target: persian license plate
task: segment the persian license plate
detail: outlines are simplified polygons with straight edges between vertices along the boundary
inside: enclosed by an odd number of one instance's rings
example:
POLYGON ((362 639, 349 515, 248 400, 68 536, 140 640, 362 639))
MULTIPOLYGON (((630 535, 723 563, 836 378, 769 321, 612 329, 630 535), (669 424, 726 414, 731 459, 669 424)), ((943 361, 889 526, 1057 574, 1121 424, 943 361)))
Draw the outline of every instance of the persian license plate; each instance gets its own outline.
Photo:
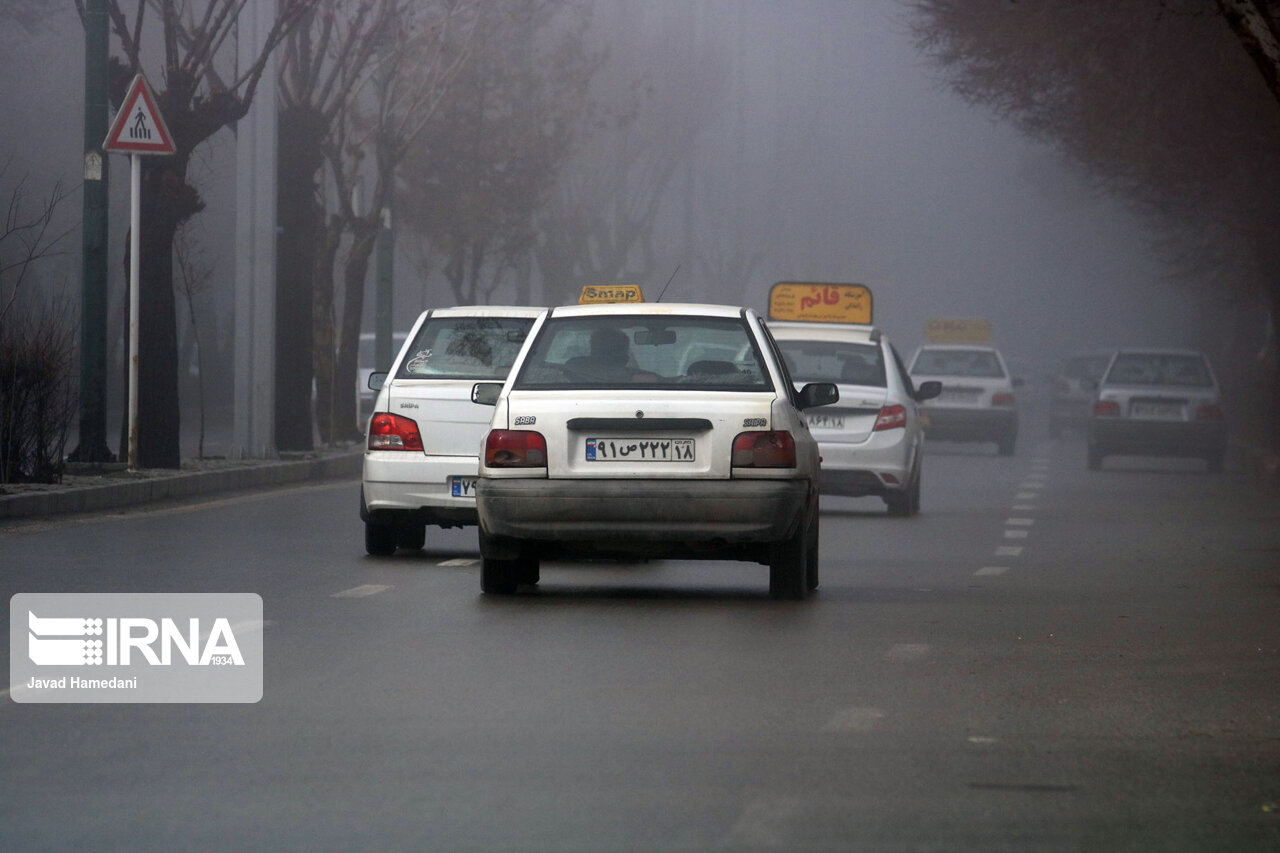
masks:
POLYGON ((695 440, 684 438, 611 438, 607 439, 587 438, 585 446, 585 461, 617 461, 682 462, 695 461, 695 440))
POLYGON ((449 478, 450 490, 451 495, 455 497, 474 497, 477 478, 473 477, 454 476, 449 478))
POLYGON ((1182 420, 1183 407, 1180 403, 1170 402, 1142 401, 1133 401, 1130 405, 1130 416, 1136 418, 1167 420, 1182 420))
POLYGON ((844 429, 845 425, 845 421, 843 415, 834 415, 823 413, 816 413, 807 415, 807 420, 808 426, 812 429, 816 428, 821 429, 844 429))
POLYGON ((942 403, 960 404, 977 402, 981 395, 981 391, 976 389, 945 389, 944 389, 937 399, 942 403))

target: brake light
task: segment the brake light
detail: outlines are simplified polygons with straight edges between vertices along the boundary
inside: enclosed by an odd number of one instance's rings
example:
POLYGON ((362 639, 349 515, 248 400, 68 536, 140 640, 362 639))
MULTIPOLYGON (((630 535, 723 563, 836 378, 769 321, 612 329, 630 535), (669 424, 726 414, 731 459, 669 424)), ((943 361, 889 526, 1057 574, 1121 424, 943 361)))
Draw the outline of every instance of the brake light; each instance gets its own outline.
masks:
POLYGON ((1015 397, 1013 393, 1009 392, 994 392, 990 403, 994 406, 1013 406, 1015 403, 1015 397))
POLYGON ((1205 403, 1197 407, 1196 412, 1196 418, 1200 420, 1221 420, 1223 417, 1222 407, 1216 403, 1205 403))
POLYGON ((731 462, 733 467, 768 468, 794 468, 796 464, 796 456, 794 440, 789 431, 753 431, 738 434, 734 439, 731 462))
POLYGON ((1121 412, 1120 405, 1117 401, 1111 400, 1098 400, 1093 407, 1093 415, 1096 417, 1119 417, 1121 412))
POLYGON ((400 450, 423 451, 422 440, 416 422, 411 419, 389 413, 376 413, 370 422, 367 446, 369 450, 400 450))
POLYGON ((898 405, 891 405, 881 408, 872 431, 882 431, 897 428, 905 428, 907 421, 907 413, 905 407, 898 405))
POLYGON ((547 461, 545 437, 536 431, 494 429, 487 434, 485 445, 485 466, 495 468, 546 467, 547 461))

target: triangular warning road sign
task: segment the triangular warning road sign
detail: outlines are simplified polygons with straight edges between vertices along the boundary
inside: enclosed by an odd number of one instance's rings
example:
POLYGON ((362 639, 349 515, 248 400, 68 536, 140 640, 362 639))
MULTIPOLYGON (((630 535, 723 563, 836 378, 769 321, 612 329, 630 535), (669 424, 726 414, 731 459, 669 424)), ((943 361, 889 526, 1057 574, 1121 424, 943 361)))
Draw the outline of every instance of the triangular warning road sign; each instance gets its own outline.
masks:
POLYGON ((154 95, 142 74, 138 74, 134 79, 104 141, 104 149, 109 152, 161 155, 171 155, 176 153, 176 147, 159 111, 154 95))

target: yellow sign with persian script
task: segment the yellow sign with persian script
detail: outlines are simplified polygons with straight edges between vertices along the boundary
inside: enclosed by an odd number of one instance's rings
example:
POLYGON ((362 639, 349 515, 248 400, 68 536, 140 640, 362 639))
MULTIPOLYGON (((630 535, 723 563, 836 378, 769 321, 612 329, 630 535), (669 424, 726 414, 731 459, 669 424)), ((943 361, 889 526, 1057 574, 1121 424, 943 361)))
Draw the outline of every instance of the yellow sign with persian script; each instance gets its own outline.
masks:
POLYGON ((578 300, 579 304, 632 303, 643 303, 644 299, 640 285, 597 285, 583 287, 578 300))
POLYGON ((858 324, 870 324, 872 320, 872 294, 867 287, 859 284, 839 283, 778 282, 770 289, 769 318, 773 320, 858 324))
POLYGON ((927 340, 933 343, 962 343, 977 344, 989 342, 991 335, 990 321, 980 318, 965 318, 951 317, 949 318, 932 318, 927 321, 925 332, 927 340))

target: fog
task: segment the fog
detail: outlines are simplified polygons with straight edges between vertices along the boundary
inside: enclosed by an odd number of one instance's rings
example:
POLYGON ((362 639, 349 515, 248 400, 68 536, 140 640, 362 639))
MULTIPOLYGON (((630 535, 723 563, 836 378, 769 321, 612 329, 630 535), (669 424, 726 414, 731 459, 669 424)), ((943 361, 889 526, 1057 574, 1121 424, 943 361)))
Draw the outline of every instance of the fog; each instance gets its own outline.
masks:
MULTIPOLYGON (((610 52, 594 96, 605 99, 640 73, 654 94, 630 133, 670 135, 684 159, 663 192, 646 265, 637 263, 635 277, 653 299, 674 273, 664 300, 730 302, 765 310, 769 285, 780 280, 859 282, 875 293, 875 320, 909 356, 930 317, 986 317, 1005 356, 1040 377, 1071 351, 1118 344, 1199 344, 1196 320, 1214 296, 1173 285, 1145 223, 1119 199, 1105 195, 1049 146, 1033 141, 952 95, 912 44, 905 7, 894 0, 700 0, 694 3, 597 0, 591 38, 610 52), (688 76, 690 55, 707 61, 698 75, 688 76), (696 108, 696 132, 690 135, 684 108, 696 108)), ((70 227, 78 223, 82 122, 83 33, 68 1, 30 32, 8 25, 0 36, 0 136, 8 183, 25 174, 31 193, 41 195, 58 179, 73 193, 59 212, 70 227)), ((199 306, 205 340, 230 342, 234 275, 233 134, 224 131, 195 156, 191 176, 208 203, 193 225, 214 277, 199 306)), ((442 280, 418 274, 421 237, 400 233, 396 261, 396 328, 406 329, 421 308, 453 303, 442 280)), ((112 324, 118 325, 127 206, 127 161, 112 156, 112 324)), ((41 282, 78 294, 78 232, 63 245, 68 254, 42 271, 41 282)), ((589 150, 606 151, 617 142, 597 133, 589 150)), ((216 388, 231 385, 222 375, 209 378, 216 388)), ((365 327, 372 330, 372 304, 365 310, 365 327)), ((511 299, 500 288, 492 301, 511 299)))

